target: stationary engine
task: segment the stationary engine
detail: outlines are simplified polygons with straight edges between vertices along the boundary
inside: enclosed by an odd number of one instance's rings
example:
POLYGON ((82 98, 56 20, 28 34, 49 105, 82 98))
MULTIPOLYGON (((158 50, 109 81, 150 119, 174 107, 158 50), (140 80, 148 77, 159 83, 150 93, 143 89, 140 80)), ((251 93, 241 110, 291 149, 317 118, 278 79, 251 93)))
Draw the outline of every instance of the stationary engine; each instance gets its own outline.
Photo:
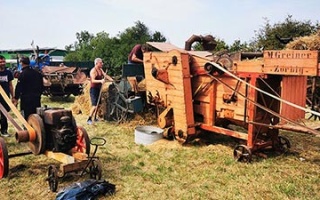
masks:
POLYGON ((76 123, 74 118, 73 118, 71 110, 67 110, 59 108, 52 108, 42 107, 37 109, 37 114, 43 119, 46 135, 46 150, 51 150, 55 152, 62 152, 66 153, 73 148, 76 144, 77 135, 76 130, 76 123))

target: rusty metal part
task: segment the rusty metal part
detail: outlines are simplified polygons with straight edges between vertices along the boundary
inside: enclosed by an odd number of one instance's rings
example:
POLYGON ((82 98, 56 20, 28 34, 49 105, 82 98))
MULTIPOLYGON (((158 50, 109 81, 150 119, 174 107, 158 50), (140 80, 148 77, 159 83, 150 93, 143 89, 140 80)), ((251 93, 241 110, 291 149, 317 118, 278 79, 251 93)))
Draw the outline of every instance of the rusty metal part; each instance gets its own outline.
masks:
POLYGON ((22 131, 17 131, 15 135, 16 140, 18 143, 25 142, 29 142, 30 140, 28 131, 24 130, 20 130, 22 131))
POLYGON ((252 161, 252 154, 250 149, 245 145, 237 145, 234 149, 233 156, 234 154, 234 159, 240 162, 243 162, 248 163, 252 161))
POLYGON ((284 153, 288 152, 291 147, 291 145, 290 140, 286 137, 282 136, 278 136, 278 139, 274 145, 274 148, 282 153, 284 153))
POLYGON ((214 50, 217 45, 217 43, 215 39, 212 35, 201 36, 197 35, 192 35, 185 43, 185 50, 190 51, 193 43, 195 42, 199 42, 202 46, 204 51, 210 51, 214 50))
POLYGON ((33 129, 35 130, 36 134, 36 139, 28 142, 28 145, 33 154, 38 155, 44 152, 45 151, 46 137, 44 125, 42 118, 39 115, 35 114, 31 114, 28 118, 28 122, 33 129))

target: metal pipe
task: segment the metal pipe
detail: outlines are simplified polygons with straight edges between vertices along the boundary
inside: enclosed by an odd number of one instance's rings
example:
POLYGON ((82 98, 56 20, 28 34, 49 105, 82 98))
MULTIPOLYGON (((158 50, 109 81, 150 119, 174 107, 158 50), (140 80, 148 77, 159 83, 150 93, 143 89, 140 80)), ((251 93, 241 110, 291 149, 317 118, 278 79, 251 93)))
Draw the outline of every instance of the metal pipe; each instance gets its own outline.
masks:
POLYGON ((217 43, 212 35, 201 36, 196 35, 192 35, 185 43, 185 50, 190 51, 193 43, 195 42, 199 42, 201 45, 204 51, 210 51, 214 50, 217 45, 217 43))
POLYGON ((17 131, 15 135, 16 140, 18 143, 25 142, 29 142, 30 140, 29 136, 29 132, 26 130, 20 130, 22 131, 17 131))

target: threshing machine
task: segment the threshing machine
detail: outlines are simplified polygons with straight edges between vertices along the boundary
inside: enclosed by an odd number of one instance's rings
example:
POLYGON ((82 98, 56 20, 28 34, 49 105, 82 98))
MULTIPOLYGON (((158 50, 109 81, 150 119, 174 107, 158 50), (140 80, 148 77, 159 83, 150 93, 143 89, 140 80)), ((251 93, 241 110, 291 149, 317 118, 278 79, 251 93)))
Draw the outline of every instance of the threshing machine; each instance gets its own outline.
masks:
POLYGON ((165 135, 173 137, 183 143, 187 142, 199 133, 212 132, 237 138, 245 142, 234 147, 234 155, 235 159, 246 162, 252 160, 252 154, 264 149, 287 150, 290 146, 289 140, 278 133, 280 129, 302 132, 319 135, 317 131, 297 123, 298 119, 304 119, 307 111, 319 117, 319 113, 305 108, 306 102, 306 82, 308 76, 319 76, 319 52, 306 50, 273 50, 261 52, 240 52, 232 54, 226 54, 215 55, 207 51, 191 51, 190 45, 197 40, 203 43, 204 49, 211 50, 216 44, 212 37, 195 37, 187 41, 185 49, 181 49, 169 43, 148 42, 147 44, 154 50, 144 54, 144 65, 147 100, 149 104, 156 106, 159 110, 158 125, 165 130, 165 135), (244 132, 232 127, 239 126, 244 132))

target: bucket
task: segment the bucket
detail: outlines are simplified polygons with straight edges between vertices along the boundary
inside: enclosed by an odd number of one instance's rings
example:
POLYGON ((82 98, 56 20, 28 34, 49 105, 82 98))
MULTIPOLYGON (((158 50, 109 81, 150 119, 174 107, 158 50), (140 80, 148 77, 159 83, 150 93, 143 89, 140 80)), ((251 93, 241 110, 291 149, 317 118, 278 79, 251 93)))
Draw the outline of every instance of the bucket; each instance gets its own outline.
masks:
POLYGON ((152 143, 163 138, 163 130, 160 128, 152 126, 137 126, 135 129, 135 143, 138 144, 147 145, 152 143))

